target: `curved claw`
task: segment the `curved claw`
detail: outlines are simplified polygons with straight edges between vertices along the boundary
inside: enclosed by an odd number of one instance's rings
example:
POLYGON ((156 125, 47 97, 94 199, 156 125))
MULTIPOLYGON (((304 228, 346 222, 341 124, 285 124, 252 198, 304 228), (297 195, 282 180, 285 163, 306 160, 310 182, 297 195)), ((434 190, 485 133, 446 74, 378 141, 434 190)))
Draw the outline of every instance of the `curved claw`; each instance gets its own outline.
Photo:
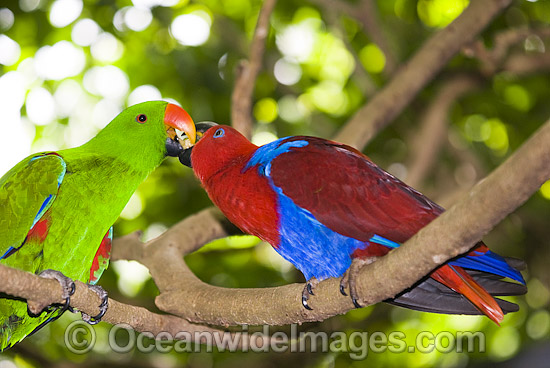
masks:
POLYGON ((341 294, 344 296, 348 296, 348 295, 345 291, 345 286, 342 284, 341 283, 339 289, 341 294))
POLYGON ((108 294, 104 289, 99 286, 95 285, 88 285, 89 289, 95 292, 100 298, 102 300, 99 306, 100 312, 95 316, 91 316, 83 312, 81 312, 83 320, 89 324, 94 325, 100 322, 102 318, 108 310, 108 294))
POLYGON ((308 280, 302 292, 302 304, 306 309, 311 310, 313 309, 308 305, 309 294, 310 295, 315 295, 313 291, 314 288, 318 285, 319 281, 315 278, 310 278, 312 279, 308 280))
MULTIPOLYGON (((62 287, 63 291, 62 292, 62 298, 65 299, 65 303, 63 304, 62 311, 60 315, 66 311, 71 309, 70 304, 70 298, 74 293, 76 289, 75 284, 73 280, 67 277, 60 272, 55 270, 47 269, 40 272, 38 276, 49 279, 54 279, 58 281, 62 287)), ((55 308, 50 306, 53 310, 55 308)))
POLYGON ((358 303, 357 299, 353 298, 352 297, 352 301, 356 309, 357 308, 362 308, 362 306, 358 303))
POLYGON ((312 289, 312 285, 311 283, 307 283, 306 287, 309 294, 311 295, 315 295, 312 289))
POLYGON ((346 270, 346 271, 343 275, 340 281, 340 293, 344 296, 348 296, 346 292, 345 293, 345 289, 349 284, 349 276, 351 267, 350 265, 350 269, 346 270))
POLYGON ((312 310, 313 309, 309 306, 307 300, 309 299, 306 297, 302 296, 302 304, 304 308, 308 310, 312 310))

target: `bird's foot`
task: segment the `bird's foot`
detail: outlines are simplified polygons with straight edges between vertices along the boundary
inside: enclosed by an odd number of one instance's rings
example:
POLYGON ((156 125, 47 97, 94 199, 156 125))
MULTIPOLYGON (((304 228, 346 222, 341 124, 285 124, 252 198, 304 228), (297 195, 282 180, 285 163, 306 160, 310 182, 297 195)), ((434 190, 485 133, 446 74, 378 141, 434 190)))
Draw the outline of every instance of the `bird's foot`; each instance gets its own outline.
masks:
POLYGON ((102 318, 108 310, 108 295, 106 291, 101 287, 97 285, 93 285, 87 284, 88 288, 95 292, 101 300, 99 307, 100 312, 95 316, 91 316, 83 312, 81 312, 82 317, 83 321, 84 321, 91 325, 94 325, 100 322, 102 318))
POLYGON ((356 277, 360 269, 364 266, 373 263, 379 257, 369 257, 367 258, 354 258, 349 268, 344 274, 341 279, 340 286, 340 293, 347 297, 345 290, 347 286, 349 289, 349 293, 355 307, 359 308, 363 307, 359 304, 358 299, 356 287, 356 277))
POLYGON ((302 295, 302 303, 305 309, 312 310, 312 308, 308 305, 309 295, 315 295, 313 291, 318 284, 319 284, 319 280, 318 280, 314 277, 307 281, 306 285, 303 290, 302 295))
MULTIPOLYGON (((65 301, 62 307, 62 311, 60 315, 70 307, 70 297, 74 294, 75 290, 75 284, 73 280, 67 277, 60 272, 55 270, 50 269, 46 269, 39 273, 38 276, 44 278, 49 279, 53 279, 57 280, 60 284, 62 288, 62 297, 65 301)), ((47 306, 29 301, 28 305, 30 312, 36 315, 41 313, 40 312, 47 306)), ((53 305, 51 308, 54 309, 53 305)))

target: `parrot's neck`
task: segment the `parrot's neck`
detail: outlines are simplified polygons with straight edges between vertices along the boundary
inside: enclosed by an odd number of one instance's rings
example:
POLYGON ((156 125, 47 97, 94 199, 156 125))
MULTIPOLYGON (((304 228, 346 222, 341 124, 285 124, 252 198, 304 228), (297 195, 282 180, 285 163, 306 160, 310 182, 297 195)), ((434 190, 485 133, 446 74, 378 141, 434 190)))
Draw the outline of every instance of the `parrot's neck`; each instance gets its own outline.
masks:
POLYGON ((116 161, 120 166, 129 168, 133 171, 145 176, 145 177, 157 167, 161 164, 165 157, 165 145, 163 139, 160 143, 155 141, 138 142, 129 145, 124 136, 112 134, 107 134, 104 129, 95 137, 80 147, 76 148, 76 151, 107 158, 112 161, 116 161))
MULTIPOLYGON (((93 145, 87 144, 79 147, 58 152, 66 162, 68 175, 75 172, 79 172, 79 177, 94 183, 95 190, 102 191, 112 191, 121 195, 129 198, 139 185, 149 174, 156 166, 149 167, 145 165, 133 163, 123 157, 95 150, 93 145)), ((82 183, 84 186, 88 183, 82 183)))

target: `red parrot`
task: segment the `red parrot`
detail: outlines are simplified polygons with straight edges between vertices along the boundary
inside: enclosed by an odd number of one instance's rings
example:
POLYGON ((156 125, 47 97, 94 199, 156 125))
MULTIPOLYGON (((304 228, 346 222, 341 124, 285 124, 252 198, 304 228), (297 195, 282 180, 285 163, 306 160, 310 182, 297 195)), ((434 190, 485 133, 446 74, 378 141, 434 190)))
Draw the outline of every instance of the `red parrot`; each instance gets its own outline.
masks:
MULTIPOLYGON (((254 235, 271 244, 278 253, 298 268, 308 281, 302 295, 303 306, 309 309, 307 302, 314 286, 321 280, 331 277, 342 277, 340 290, 344 294, 347 285, 354 303, 358 307, 354 277, 361 264, 372 262, 397 247, 442 213, 444 209, 414 189, 380 168, 367 157, 352 147, 320 138, 301 136, 282 138, 258 148, 233 128, 212 123, 198 123, 197 132, 204 134, 197 144, 180 154, 180 161, 193 169, 211 199, 232 222, 245 232, 254 235)), ((516 295, 526 293, 525 282, 520 272, 521 261, 503 258, 490 250, 480 241, 470 253, 455 258, 433 271, 430 275, 388 302, 415 310, 452 314, 484 314, 498 324, 506 313, 519 310, 517 305, 503 300, 493 298, 493 295, 516 295), (520 282, 505 282, 504 277, 520 282)))

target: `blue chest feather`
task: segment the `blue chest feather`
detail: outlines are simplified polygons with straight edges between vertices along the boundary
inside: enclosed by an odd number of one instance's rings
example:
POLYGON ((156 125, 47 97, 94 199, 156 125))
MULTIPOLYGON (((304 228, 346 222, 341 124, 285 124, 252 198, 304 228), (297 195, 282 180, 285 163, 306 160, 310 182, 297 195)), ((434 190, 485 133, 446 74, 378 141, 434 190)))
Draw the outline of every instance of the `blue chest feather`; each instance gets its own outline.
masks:
POLYGON ((245 170, 255 166, 259 174, 268 178, 270 185, 277 194, 278 206, 280 242, 274 245, 277 252, 301 271, 307 280, 314 277, 320 280, 328 278, 341 276, 349 267, 351 263, 351 253, 358 248, 364 248, 367 243, 338 234, 321 223, 308 211, 297 206, 292 200, 284 194, 282 189, 275 185, 271 177, 271 163, 273 159, 293 148, 308 146, 308 141, 300 140, 285 142, 285 139, 281 139, 261 147, 257 150, 246 166, 245 170))

